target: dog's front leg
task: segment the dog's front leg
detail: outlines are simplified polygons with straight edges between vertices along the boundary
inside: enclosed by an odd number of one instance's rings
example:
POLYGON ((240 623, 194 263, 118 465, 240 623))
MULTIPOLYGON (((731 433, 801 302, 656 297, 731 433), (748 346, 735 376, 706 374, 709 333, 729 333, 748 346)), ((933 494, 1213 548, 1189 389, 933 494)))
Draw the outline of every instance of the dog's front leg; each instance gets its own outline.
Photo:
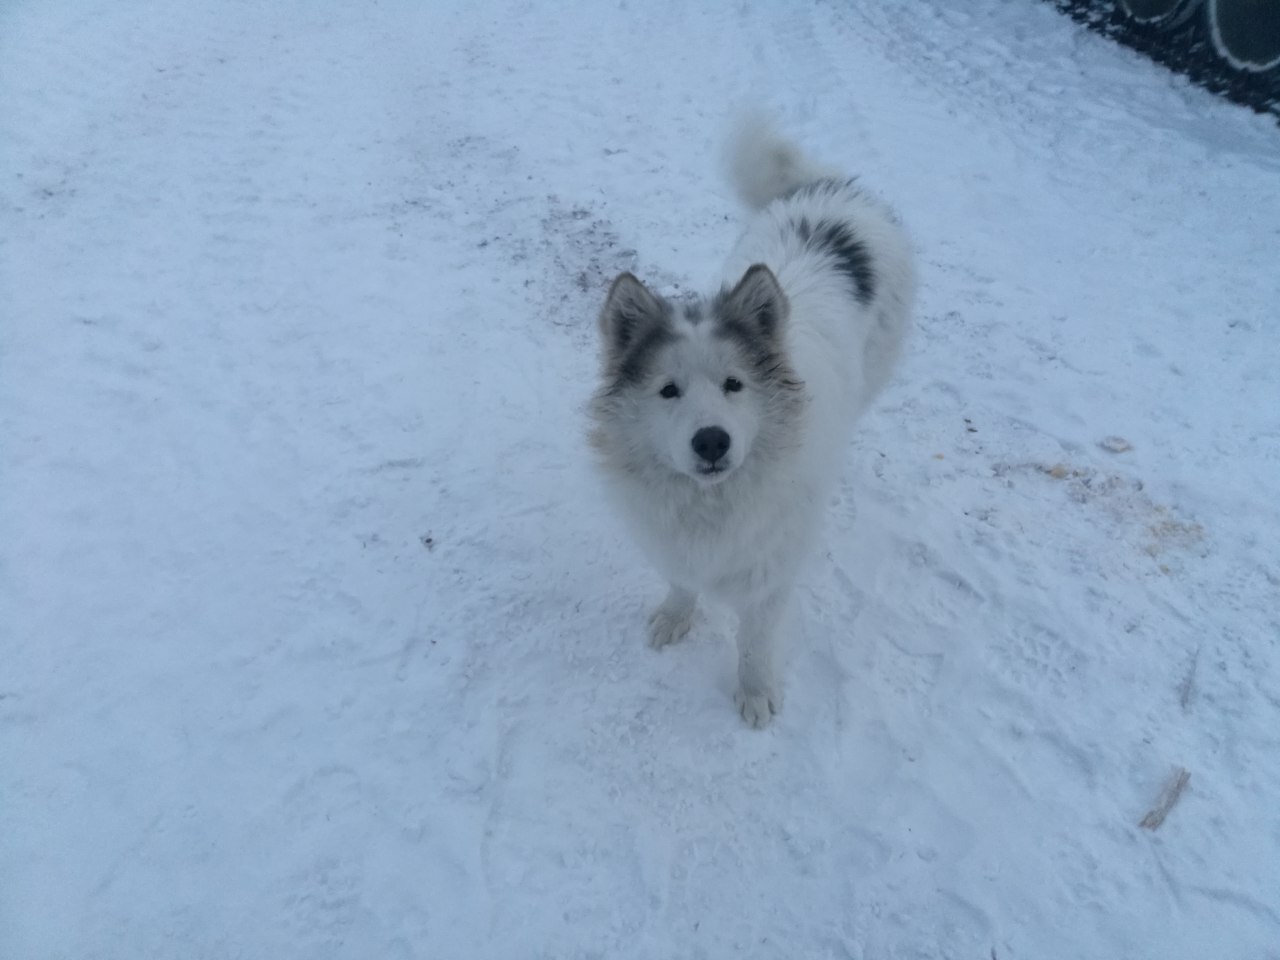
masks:
POLYGON ((654 612, 649 619, 650 637, 650 645, 657 650, 681 639, 689 631, 696 605, 696 594, 673 584, 663 602, 654 612))
POLYGON ((735 701, 745 722, 753 728, 761 728, 769 724, 773 716, 782 708, 782 694, 776 670, 778 631, 787 607, 790 589, 778 589, 760 596, 745 597, 737 606, 740 620, 737 640, 739 657, 738 671, 739 685, 735 695, 735 701))

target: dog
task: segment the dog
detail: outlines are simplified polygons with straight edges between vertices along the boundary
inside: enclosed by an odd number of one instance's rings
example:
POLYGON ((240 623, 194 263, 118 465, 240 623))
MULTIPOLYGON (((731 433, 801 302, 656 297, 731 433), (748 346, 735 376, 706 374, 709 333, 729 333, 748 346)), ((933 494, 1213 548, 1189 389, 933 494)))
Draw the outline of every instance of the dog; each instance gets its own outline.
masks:
POLYGON ((736 705, 749 727, 765 727, 783 706, 777 652, 791 592, 803 562, 814 551, 824 511, 846 456, 853 425, 890 378, 907 334, 916 284, 911 244, 897 216, 851 178, 816 164, 759 116, 741 122, 726 149, 730 183, 751 214, 712 294, 674 301, 652 291, 629 272, 614 279, 598 317, 603 359, 600 386, 590 402, 591 434, 608 493, 645 552, 671 586, 649 621, 649 641, 659 649, 687 634, 700 594, 728 604, 738 615, 736 705))

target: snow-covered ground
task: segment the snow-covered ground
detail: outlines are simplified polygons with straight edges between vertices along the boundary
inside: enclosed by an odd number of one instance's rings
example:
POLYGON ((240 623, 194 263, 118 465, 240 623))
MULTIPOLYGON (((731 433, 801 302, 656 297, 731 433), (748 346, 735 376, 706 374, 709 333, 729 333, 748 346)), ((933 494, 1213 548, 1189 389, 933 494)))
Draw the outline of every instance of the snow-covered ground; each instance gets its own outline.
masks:
POLYGON ((1270 122, 1228 105, 1029 0, 687 4, 658 0, 619 3, 54 0, 4 4, 0 20, 0 955, 8 960, 259 958, 952 958, 970 960, 1280 958, 1280 135, 1270 122), (644 645, 644 615, 663 590, 602 504, 582 435, 595 369, 594 315, 607 279, 624 267, 671 291, 709 279, 738 228, 715 157, 731 108, 755 98, 775 105, 787 130, 819 156, 862 173, 903 212, 919 247, 923 286, 916 333, 899 379, 861 429, 790 648, 787 708, 767 732, 747 730, 732 707, 729 622, 712 610, 683 645, 655 654, 644 645), (1188 786, 1158 830, 1138 826, 1178 768, 1188 786))

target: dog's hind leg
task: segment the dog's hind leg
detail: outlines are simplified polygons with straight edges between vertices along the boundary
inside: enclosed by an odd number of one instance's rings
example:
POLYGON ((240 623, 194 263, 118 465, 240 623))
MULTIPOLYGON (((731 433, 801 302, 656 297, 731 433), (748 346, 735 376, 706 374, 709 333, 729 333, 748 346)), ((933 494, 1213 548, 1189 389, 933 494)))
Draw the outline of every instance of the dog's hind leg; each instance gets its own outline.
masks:
POLYGON ((657 650, 683 638, 689 631, 696 606, 696 595, 678 586, 672 585, 663 603, 654 612, 649 619, 650 637, 650 645, 657 650))
POLYGON ((746 598, 738 607, 740 620, 737 641, 739 657, 738 673, 739 685, 734 698, 744 720, 750 726, 757 729, 768 725, 782 706, 782 695, 775 664, 779 628, 787 607, 789 589, 779 589, 761 596, 746 598))

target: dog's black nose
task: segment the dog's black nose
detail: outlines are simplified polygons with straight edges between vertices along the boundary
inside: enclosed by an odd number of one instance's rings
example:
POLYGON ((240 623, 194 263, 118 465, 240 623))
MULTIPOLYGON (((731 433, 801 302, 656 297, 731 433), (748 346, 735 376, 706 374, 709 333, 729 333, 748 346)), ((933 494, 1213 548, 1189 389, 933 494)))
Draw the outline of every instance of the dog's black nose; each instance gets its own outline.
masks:
POLYGON ((731 443, 730 435, 720 426, 700 428, 693 436, 691 444, 696 454, 705 461, 713 464, 722 457, 729 450, 731 443))

